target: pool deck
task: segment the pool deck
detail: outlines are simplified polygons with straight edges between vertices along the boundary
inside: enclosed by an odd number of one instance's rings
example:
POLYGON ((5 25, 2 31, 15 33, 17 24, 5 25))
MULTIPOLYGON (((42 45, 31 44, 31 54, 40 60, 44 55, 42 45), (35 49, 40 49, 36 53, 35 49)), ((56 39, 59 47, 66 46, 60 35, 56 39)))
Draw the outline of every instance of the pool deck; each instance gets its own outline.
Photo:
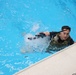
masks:
POLYGON ((76 75, 76 43, 60 51, 55 54, 53 54, 53 55, 46 58, 36 63, 29 67, 24 69, 19 72, 18 72, 13 75, 76 75))

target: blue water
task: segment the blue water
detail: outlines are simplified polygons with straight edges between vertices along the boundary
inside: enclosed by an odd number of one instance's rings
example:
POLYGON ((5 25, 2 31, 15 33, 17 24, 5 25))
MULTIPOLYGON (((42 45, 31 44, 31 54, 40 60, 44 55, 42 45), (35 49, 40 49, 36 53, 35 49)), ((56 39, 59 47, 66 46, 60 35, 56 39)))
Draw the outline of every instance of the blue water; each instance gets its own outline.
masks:
POLYGON ((76 0, 0 0, 0 75, 11 75, 23 69, 48 56, 50 55, 52 55, 44 52, 39 52, 27 53, 23 54, 20 52, 21 48, 25 42, 24 41, 24 34, 28 34, 29 33, 34 35, 35 34, 42 31, 60 31, 60 29, 63 25, 67 25, 71 27, 72 29, 71 33, 70 34, 72 38, 76 41, 76 23, 76 0))

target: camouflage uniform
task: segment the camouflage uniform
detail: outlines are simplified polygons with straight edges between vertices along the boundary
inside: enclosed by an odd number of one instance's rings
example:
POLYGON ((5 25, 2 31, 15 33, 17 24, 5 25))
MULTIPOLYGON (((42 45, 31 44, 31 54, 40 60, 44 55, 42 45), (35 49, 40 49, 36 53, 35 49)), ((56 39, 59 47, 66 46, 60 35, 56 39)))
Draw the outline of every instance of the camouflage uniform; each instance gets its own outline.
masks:
POLYGON ((59 33, 61 32, 50 32, 50 40, 51 40, 50 44, 47 49, 46 52, 48 52, 52 50, 57 51, 64 48, 65 47, 74 43, 73 39, 69 36, 67 40, 64 41, 59 38, 59 33))

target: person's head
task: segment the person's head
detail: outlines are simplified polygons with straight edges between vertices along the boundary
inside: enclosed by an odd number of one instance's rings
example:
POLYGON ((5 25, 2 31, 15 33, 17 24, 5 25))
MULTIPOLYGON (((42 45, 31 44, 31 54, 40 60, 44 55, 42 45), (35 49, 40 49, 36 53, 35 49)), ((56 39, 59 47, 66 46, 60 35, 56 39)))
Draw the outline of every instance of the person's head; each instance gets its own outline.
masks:
POLYGON ((68 30, 69 30, 70 33, 71 29, 69 26, 62 26, 61 30, 63 31, 68 30))
POLYGON ((71 28, 68 26, 62 26, 61 30, 60 35, 59 35, 61 40, 67 40, 68 36, 69 38, 69 32, 70 34, 71 28))

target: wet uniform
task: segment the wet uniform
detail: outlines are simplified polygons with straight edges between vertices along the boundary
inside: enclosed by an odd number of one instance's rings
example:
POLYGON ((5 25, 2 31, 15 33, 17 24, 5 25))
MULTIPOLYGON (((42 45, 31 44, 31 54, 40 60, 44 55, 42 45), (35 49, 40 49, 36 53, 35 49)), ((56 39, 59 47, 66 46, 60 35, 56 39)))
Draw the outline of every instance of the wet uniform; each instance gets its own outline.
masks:
POLYGON ((50 32, 50 40, 51 40, 50 44, 47 49, 47 51, 54 50, 58 50, 62 49, 67 46, 71 45, 75 42, 73 40, 70 36, 66 39, 68 40, 61 40, 59 36, 59 33, 61 32, 50 32))

